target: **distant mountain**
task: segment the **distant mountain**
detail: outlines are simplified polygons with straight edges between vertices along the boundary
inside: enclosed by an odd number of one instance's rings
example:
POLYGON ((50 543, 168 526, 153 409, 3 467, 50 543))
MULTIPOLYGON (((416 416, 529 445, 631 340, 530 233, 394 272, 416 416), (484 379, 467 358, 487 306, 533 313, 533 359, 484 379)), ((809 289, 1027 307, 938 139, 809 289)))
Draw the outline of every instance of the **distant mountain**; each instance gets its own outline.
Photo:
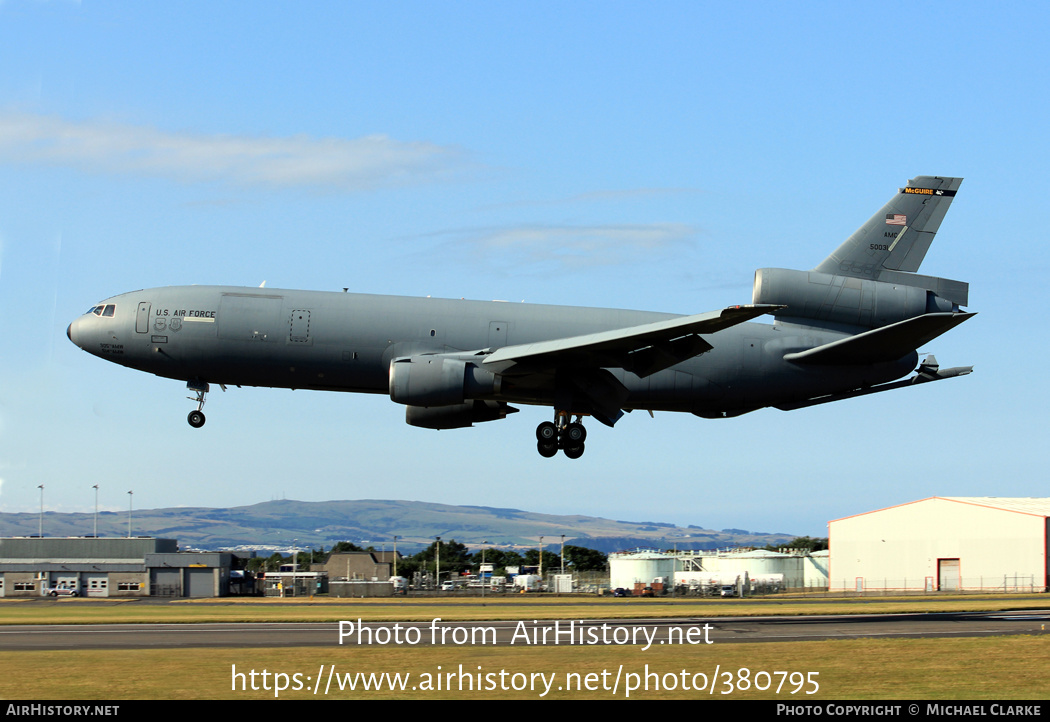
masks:
MULTIPOLYGON (((300 547, 330 547, 339 541, 349 541, 359 545, 390 548, 397 534, 399 549, 411 554, 439 536, 475 547, 486 541, 491 547, 518 548, 536 547, 540 535, 544 536, 544 546, 557 546, 565 534, 565 542, 609 552, 636 547, 694 549, 780 544, 798 536, 784 533, 753 533, 738 529, 715 531, 696 526, 680 527, 665 522, 630 522, 578 515, 551 515, 506 508, 449 505, 408 501, 372 500, 309 502, 281 500, 229 508, 202 508, 186 507, 133 510, 131 522, 131 535, 176 538, 183 549, 288 549, 295 543, 300 547)), ((94 514, 45 512, 43 520, 44 536, 85 536, 93 533, 94 514)), ((28 536, 38 534, 40 515, 0 513, 1 536, 28 536)), ((98 521, 99 536, 125 536, 129 533, 127 512, 99 512, 98 521)))

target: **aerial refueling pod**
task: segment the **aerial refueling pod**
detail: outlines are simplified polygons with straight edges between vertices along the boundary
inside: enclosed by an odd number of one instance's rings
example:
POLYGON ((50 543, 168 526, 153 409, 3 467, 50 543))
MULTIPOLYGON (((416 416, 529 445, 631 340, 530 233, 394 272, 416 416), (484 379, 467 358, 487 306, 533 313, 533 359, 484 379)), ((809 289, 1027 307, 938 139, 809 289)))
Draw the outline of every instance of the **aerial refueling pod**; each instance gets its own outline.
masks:
POLYGON ((408 406, 406 410, 406 423, 413 426, 438 430, 470 427, 475 423, 502 419, 511 413, 516 413, 518 409, 501 402, 490 400, 471 400, 464 403, 451 406, 432 407, 408 406))
POLYGON ((396 359, 391 362, 389 369, 389 396, 395 402, 417 407, 444 407, 463 404, 469 399, 494 395, 500 392, 501 378, 463 359, 437 355, 421 355, 396 359))
POLYGON ((757 304, 774 304, 786 306, 775 315, 785 320, 806 319, 874 329, 928 313, 959 311, 958 305, 928 289, 904 283, 878 281, 811 271, 800 271, 787 269, 766 268, 756 270, 752 301, 757 304))

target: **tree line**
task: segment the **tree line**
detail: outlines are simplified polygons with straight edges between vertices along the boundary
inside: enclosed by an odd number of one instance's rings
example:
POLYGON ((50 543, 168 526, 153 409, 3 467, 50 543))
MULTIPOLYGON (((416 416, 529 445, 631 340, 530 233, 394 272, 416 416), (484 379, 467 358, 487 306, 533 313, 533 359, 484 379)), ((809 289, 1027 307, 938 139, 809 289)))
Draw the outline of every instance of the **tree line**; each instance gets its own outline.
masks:
MULTIPOLYGON (((459 573, 476 571, 481 562, 492 564, 496 576, 504 575, 506 567, 539 566, 539 551, 533 547, 522 552, 492 548, 488 548, 471 553, 465 545, 454 540, 432 542, 428 547, 413 555, 402 557, 397 564, 398 575, 409 577, 416 572, 435 571, 439 546, 441 571, 459 573)), ((603 571, 608 569, 608 556, 600 551, 574 545, 564 545, 565 567, 567 572, 603 571)), ((300 569, 312 564, 324 564, 331 553, 346 552, 378 551, 373 546, 361 547, 350 542, 338 542, 327 553, 323 547, 300 551, 297 556, 300 569)), ((256 557, 249 560, 245 568, 250 572, 277 571, 281 565, 292 564, 293 555, 284 555, 276 552, 268 557, 256 557)), ((785 548, 812 552, 829 549, 829 539, 803 536, 781 545, 769 545, 765 548, 772 551, 785 548)), ((547 572, 561 569, 561 556, 553 551, 544 550, 542 567, 547 572)))
MULTIPOLYGON (((493 564, 493 575, 504 575, 506 567, 539 566, 540 556, 538 549, 529 549, 521 553, 517 551, 488 548, 471 553, 465 545, 454 540, 434 542, 416 554, 400 558, 397 563, 398 575, 409 577, 416 572, 435 571, 439 556, 442 573, 459 573, 476 571, 481 563, 493 564)), ((607 569, 607 555, 599 551, 574 545, 564 545, 565 572, 602 571, 607 569)), ((350 542, 339 542, 326 552, 323 546, 318 549, 308 549, 298 552, 298 563, 301 569, 310 564, 323 564, 331 553, 347 552, 378 551, 373 546, 361 547, 350 542)), ((254 573, 261 571, 276 571, 283 565, 292 563, 293 555, 283 555, 276 552, 268 557, 256 557, 249 560, 245 569, 254 573)), ((562 563, 560 554, 544 549, 542 564, 544 571, 560 570, 562 563)))

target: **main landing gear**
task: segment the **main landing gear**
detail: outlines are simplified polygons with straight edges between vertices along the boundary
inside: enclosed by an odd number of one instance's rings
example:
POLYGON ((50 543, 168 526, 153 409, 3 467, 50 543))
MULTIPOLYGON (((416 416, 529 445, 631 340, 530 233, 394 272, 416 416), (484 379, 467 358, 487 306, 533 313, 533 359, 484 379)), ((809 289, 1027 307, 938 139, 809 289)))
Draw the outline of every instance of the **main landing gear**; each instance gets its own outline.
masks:
POLYGON ((537 427, 536 434, 538 442, 537 447, 539 454, 546 458, 554 457, 560 448, 568 458, 573 459, 581 458, 585 449, 586 430, 580 422, 582 417, 577 414, 575 422, 569 422, 569 412, 557 411, 554 422, 543 422, 537 427))
POLYGON ((206 418, 202 411, 205 401, 205 397, 210 388, 208 383, 189 381, 186 387, 191 391, 195 392, 195 397, 186 397, 189 399, 198 403, 197 409, 189 413, 187 419, 190 426, 194 428, 200 428, 205 424, 206 418))

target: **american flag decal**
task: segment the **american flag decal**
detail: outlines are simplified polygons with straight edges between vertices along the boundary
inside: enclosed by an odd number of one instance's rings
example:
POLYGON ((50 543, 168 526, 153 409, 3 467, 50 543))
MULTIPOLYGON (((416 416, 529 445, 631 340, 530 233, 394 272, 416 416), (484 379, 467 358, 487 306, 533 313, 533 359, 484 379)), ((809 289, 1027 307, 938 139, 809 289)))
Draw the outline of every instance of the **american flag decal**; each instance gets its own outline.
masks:
POLYGON ((900 214, 887 214, 886 217, 886 221, 885 221, 887 225, 896 225, 903 226, 907 224, 906 215, 900 214))

